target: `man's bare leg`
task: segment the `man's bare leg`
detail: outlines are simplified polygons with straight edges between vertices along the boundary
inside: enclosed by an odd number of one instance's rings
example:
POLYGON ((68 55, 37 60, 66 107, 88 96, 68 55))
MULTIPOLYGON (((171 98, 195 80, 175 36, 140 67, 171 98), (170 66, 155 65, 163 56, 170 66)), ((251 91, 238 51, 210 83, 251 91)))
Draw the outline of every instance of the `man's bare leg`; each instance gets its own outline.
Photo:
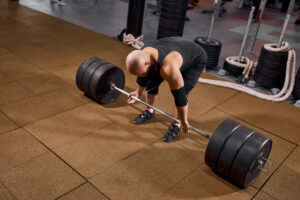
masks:
MULTIPOLYGON (((146 97, 146 102, 151 105, 153 106, 158 97, 158 96, 156 93, 155 95, 149 94, 147 92, 146 97)), ((152 109, 149 107, 147 107, 148 110, 152 109)), ((150 110, 152 111, 154 109, 150 110)), ((155 111, 151 112, 153 113, 155 111)))
MULTIPOLYGON (((142 124, 152 120, 155 118, 154 109, 153 109, 149 107, 146 107, 148 108, 144 111, 134 120, 135 124, 142 124)), ((153 106, 155 102, 158 97, 157 93, 156 95, 152 95, 147 93, 146 96, 146 102, 151 105, 153 106)))

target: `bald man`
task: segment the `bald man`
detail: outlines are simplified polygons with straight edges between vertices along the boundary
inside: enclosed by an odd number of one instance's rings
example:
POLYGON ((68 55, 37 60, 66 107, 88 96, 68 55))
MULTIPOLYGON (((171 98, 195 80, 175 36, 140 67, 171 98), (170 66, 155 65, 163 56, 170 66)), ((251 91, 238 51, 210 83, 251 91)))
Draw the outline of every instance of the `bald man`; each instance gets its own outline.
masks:
MULTIPOLYGON (((158 96, 158 89, 163 80, 166 80, 174 97, 174 117, 180 120, 180 123, 174 122, 170 125, 168 130, 163 138, 165 142, 170 142, 175 141, 181 130, 188 133, 189 122, 188 124, 188 102, 187 98, 189 93, 197 82, 205 66, 207 57, 205 51, 198 45, 193 42, 185 40, 179 37, 170 37, 153 41, 148 43, 140 50, 134 50, 127 56, 126 61, 127 70, 132 74, 137 76, 137 87, 135 91, 131 92, 128 101, 129 104, 135 103, 135 100, 130 97, 135 96, 139 98, 145 88, 146 90, 146 102, 153 106, 158 96)), ((142 124, 154 119, 155 115, 154 110, 149 107, 139 115, 134 121, 137 124, 142 124)))

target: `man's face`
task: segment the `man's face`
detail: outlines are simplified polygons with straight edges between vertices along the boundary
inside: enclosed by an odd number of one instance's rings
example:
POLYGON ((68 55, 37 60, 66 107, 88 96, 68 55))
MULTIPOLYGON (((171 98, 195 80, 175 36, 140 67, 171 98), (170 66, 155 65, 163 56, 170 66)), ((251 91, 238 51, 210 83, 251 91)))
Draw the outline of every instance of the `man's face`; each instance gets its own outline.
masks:
POLYGON ((141 64, 137 70, 136 71, 136 75, 140 77, 144 77, 147 76, 147 68, 146 64, 141 64))

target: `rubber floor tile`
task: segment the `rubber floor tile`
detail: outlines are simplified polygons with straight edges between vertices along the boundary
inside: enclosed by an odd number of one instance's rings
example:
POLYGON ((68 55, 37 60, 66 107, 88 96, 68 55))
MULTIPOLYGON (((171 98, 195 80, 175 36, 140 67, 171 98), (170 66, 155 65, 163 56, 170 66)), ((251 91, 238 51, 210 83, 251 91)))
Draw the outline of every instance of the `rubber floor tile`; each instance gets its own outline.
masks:
POLYGON ((79 67, 78 65, 78 68, 74 67, 72 68, 68 68, 52 72, 52 74, 56 75, 56 76, 65 81, 69 83, 70 84, 75 84, 75 79, 77 71, 79 67))
POLYGON ((89 57, 89 54, 67 44, 64 44, 62 41, 61 43, 57 43, 42 45, 35 45, 45 50, 53 55, 58 56, 63 56, 64 59, 68 62, 75 65, 80 64, 84 60, 89 57))
POLYGON ((26 162, 33 158, 34 158, 48 151, 47 150, 43 145, 42 145, 26 131, 23 129, 18 129, 5 134, 4 134, 0 136, 0 173, 6 170, 10 169, 26 162))
POLYGON ((255 200, 275 200, 277 199, 268 194, 262 191, 261 191, 255 196, 256 197, 252 199, 255 200))
MULTIPOLYGON (((43 49, 32 44, 27 42, 23 42, 23 44, 21 44, 13 48, 9 46, 5 46, 15 54, 18 55, 34 64, 40 68, 49 72, 69 67, 70 64, 66 61, 62 55, 60 56, 54 55, 43 49)), ((11 42, 13 43, 8 45, 10 45, 15 46, 15 42, 11 42)))
POLYGON ((110 200, 106 197, 94 187, 91 184, 87 183, 82 186, 65 195, 61 198, 58 199, 61 200, 110 200))
POLYGON ((31 200, 40 199, 54 199, 62 195, 83 183, 84 183, 84 179, 77 174, 73 170, 51 153, 46 153, 16 168, 11 169, 0 174, 0 179, 8 190, 18 199, 33 199, 31 200))
POLYGON ((2 113, 0 111, 0 134, 12 130, 17 128, 18 126, 9 119, 2 113))
MULTIPOLYGON (((204 84, 202 83, 197 83, 196 87, 192 90, 191 95, 189 95, 189 98, 193 99, 197 99, 199 103, 203 103, 210 106, 214 107, 238 93, 238 92, 233 90, 204 84)), ((221 79, 211 75, 204 73, 202 73, 201 78, 222 80, 221 79)))
POLYGON ((0 72, 0 85, 5 84, 12 81, 12 79, 11 79, 4 74, 5 73, 0 72))
MULTIPOLYGON (((19 55, 14 54, 7 49, 5 48, 1 48, 1 45, 0 47, 0 53, 1 51, 0 58, 1 65, 0 68, 1 72, 4 71, 4 72, 10 69, 11 68, 10 66, 20 66, 30 63, 28 64, 33 64, 31 63, 25 59, 18 56, 19 55)), ((1 37, 5 37, 8 35, 4 34, 0 34, 1 37)))
POLYGON ((159 142, 147 148, 109 168, 103 171, 98 175, 91 179, 91 182, 100 190, 112 199, 159 199, 159 196, 168 190, 178 182, 192 172, 189 166, 194 165, 194 169, 198 164, 193 158, 184 153, 181 147, 175 143, 167 144, 163 142, 159 142))
MULTIPOLYGON (((207 134, 211 135, 222 122, 227 119, 231 119, 240 123, 245 126, 258 132, 259 133, 269 137, 272 139, 273 143, 269 159, 274 162, 272 166, 267 162, 264 168, 270 171, 268 173, 262 172, 260 174, 256 180, 252 185, 257 188, 261 187, 263 183, 267 180, 283 161, 290 153, 295 147, 295 145, 270 133, 263 130, 245 122, 235 118, 223 112, 216 109, 213 110, 198 118, 193 120, 201 125, 201 130, 207 134)), ((204 137, 203 140, 207 140, 204 137)))
POLYGON ((155 141, 160 139, 164 130, 164 125, 156 126, 149 125, 145 126, 138 126, 133 124, 123 123, 115 123, 111 125, 101 128, 94 133, 81 138, 56 149, 55 152, 82 174, 86 177, 90 178, 101 172, 108 167, 112 166, 119 161, 139 151, 155 141))
POLYGON ((34 92, 35 95, 51 91, 64 87, 68 86, 67 82, 66 82, 54 75, 48 74, 41 74, 43 75, 39 75, 26 79, 21 80, 18 82, 25 87, 29 89, 34 92))
POLYGON ((238 94, 233 98, 218 106, 218 108, 236 117, 246 121, 253 124, 256 126, 275 134, 288 140, 295 143, 299 143, 300 141, 299 128, 300 130, 300 124, 298 119, 300 118, 300 110, 292 105, 282 102, 278 103, 274 103, 255 98, 245 94, 238 94))
POLYGON ((11 195, 13 194, 10 194, 8 190, 4 187, 2 183, 0 181, 0 195, 1 199, 8 200, 15 200, 15 198, 11 195))
POLYGON ((14 101, 18 101, 23 99, 27 97, 33 96, 34 94, 31 90, 24 87, 21 83, 14 81, 15 82, 11 82, 4 84, 0 85, 0 94, 1 92, 0 101, 0 105, 8 104, 14 101))
POLYGON ((21 126, 27 124, 34 122, 59 113, 84 104, 89 102, 89 100, 79 95, 78 96, 78 92, 69 87, 66 87, 47 93, 32 97, 6 105, 0 107, 0 110, 12 119, 16 123, 21 126))
POLYGON ((25 126, 25 128, 42 142, 52 149, 63 145, 71 141, 81 137, 97 130, 112 123, 112 120, 108 118, 104 115, 105 110, 99 106, 95 104, 88 104, 71 110, 48 118, 25 126))
MULTIPOLYGON (((195 133, 192 131, 188 132, 190 133, 184 134, 182 131, 180 134, 177 141, 175 142, 185 148, 183 149, 187 154, 191 156, 196 160, 202 162, 204 162, 204 157, 208 141, 207 139, 201 136, 197 133, 195 133)), ((203 130, 201 128, 197 127, 198 128, 201 130, 203 130)))
POLYGON ((272 194, 273 197, 284 200, 285 199, 299 199, 300 195, 300 165, 299 163, 300 149, 298 146, 289 157, 284 162, 266 184, 263 188, 262 190, 267 193, 272 194))
MULTIPOLYGON (((35 27, 34 25, 31 29, 27 29, 21 32, 23 33, 18 35, 23 39, 24 39, 32 43, 33 45, 41 47, 43 45, 56 44, 60 44, 58 40, 57 39, 46 34, 37 30, 35 27)), ((23 23, 21 24, 26 24, 24 25, 28 26, 28 24, 23 23)), ((33 18, 32 19, 31 17, 32 21, 34 21, 33 18)), ((34 23, 30 24, 31 25, 35 24, 34 23)))
POLYGON ((239 200, 250 199, 256 193, 256 189, 251 186, 243 190, 238 188, 226 181, 214 174, 207 166, 203 165, 187 177, 166 193, 164 194, 162 199, 168 200, 185 199, 187 200, 192 199, 225 199, 232 200, 234 199, 239 200))
POLYGON ((12 80, 19 80, 39 75, 47 73, 45 71, 40 69, 34 65, 28 62, 20 62, 12 64, 2 66, 0 69, 1 72, 12 80))

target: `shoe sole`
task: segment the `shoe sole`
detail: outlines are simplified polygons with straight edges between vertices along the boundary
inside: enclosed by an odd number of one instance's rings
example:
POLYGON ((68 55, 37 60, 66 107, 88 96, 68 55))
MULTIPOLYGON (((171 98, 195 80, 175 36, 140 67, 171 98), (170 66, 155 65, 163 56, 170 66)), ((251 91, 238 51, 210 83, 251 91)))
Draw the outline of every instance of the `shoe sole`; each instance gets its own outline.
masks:
POLYGON ((149 122, 154 120, 155 118, 151 119, 150 119, 141 123, 136 123, 134 120, 134 124, 139 125, 145 124, 149 122))
POLYGON ((176 141, 180 139, 175 138, 177 139, 169 141, 163 139, 163 141, 167 143, 171 143, 176 141))

